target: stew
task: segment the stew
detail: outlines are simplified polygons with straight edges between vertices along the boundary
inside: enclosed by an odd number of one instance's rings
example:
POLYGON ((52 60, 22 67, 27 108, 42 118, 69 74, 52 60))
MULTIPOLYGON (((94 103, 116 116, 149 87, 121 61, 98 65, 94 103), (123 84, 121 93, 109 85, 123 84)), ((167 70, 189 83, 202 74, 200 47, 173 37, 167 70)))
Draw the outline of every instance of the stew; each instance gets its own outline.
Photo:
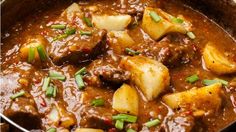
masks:
POLYGON ((41 130, 51 132, 61 131, 92 132, 101 132, 106 131, 110 132, 123 131, 131 132, 140 131, 162 131, 166 132, 179 131, 218 131, 225 126, 236 120, 236 41, 218 25, 202 14, 179 2, 170 0, 166 1, 162 0, 93 0, 68 2, 57 2, 47 10, 40 10, 23 19, 1 34, 2 45, 1 50, 1 112, 8 117, 23 127, 29 130, 41 130))

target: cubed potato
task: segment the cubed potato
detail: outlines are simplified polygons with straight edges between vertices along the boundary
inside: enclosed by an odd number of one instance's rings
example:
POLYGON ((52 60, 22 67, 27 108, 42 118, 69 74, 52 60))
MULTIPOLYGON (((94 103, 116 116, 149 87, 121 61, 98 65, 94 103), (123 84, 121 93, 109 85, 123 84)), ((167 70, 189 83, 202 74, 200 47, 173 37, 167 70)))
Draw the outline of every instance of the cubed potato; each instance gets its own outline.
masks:
POLYGON ((71 126, 76 124, 76 119, 74 115, 66 110, 64 106, 61 104, 55 104, 55 106, 53 106, 51 110, 47 116, 48 120, 49 118, 50 123, 56 126, 60 126, 64 128, 69 128, 71 126))
POLYGON ((100 129, 86 128, 78 128, 74 131, 77 132, 104 132, 104 131, 100 129))
POLYGON ((108 37, 110 42, 109 44, 110 46, 113 50, 114 51, 117 53, 121 53, 125 48, 132 46, 135 44, 135 41, 131 38, 127 32, 128 31, 112 31, 108 33, 108 37))
POLYGON ((220 83, 216 83, 205 87, 199 88, 194 88, 190 90, 176 93, 165 95, 163 98, 164 103, 166 103, 169 107, 173 109, 182 108, 189 110, 192 110, 194 113, 194 115, 203 115, 203 113, 208 112, 215 112, 220 108, 222 100, 221 95, 222 90, 221 89, 222 84, 220 83))
POLYGON ((52 108, 48 115, 47 116, 48 120, 49 118, 50 123, 56 126, 58 126, 60 120, 60 116, 58 111, 56 107, 52 107, 52 108))
POLYGON ((113 96, 113 99, 112 108, 121 113, 125 113, 134 115, 138 115, 138 104, 139 100, 138 95, 136 89, 126 84, 124 84, 118 89, 117 89, 113 96))
POLYGON ((65 11, 61 14, 62 17, 66 16, 69 21, 73 21, 73 17, 76 15, 81 15, 81 11, 82 13, 80 6, 76 3, 71 4, 67 9, 63 10, 65 11))
POLYGON ((131 21, 131 16, 129 15, 117 15, 113 16, 103 15, 104 16, 93 15, 92 17, 92 21, 95 26, 96 27, 100 29, 107 29, 105 30, 110 31, 114 30, 116 31, 125 30, 125 29, 129 24, 131 21))
POLYGON ((56 104, 56 107, 60 116, 60 126, 61 126, 65 128, 70 128, 68 127, 72 126, 76 124, 76 119, 74 115, 66 110, 66 108, 61 104, 56 104))
POLYGON ((148 101, 155 99, 161 92, 163 92, 166 87, 169 86, 170 78, 168 68, 166 67, 161 63, 157 61, 150 59, 146 57, 140 56, 134 56, 132 57, 127 57, 122 59, 120 65, 123 68, 131 72, 131 79, 134 84, 140 89, 148 101))
POLYGON ((48 44, 48 42, 43 36, 37 35, 33 37, 28 39, 26 43, 21 46, 20 50, 20 54, 21 58, 27 60, 29 53, 29 51, 30 47, 34 48, 35 61, 39 61, 40 59, 37 49, 37 46, 42 45, 44 49, 45 52, 46 50, 46 48, 48 44))
POLYGON ((172 22, 172 20, 174 17, 167 13, 161 10, 162 9, 146 7, 146 9, 145 9, 142 21, 142 29, 153 39, 157 40, 163 36, 164 35, 171 32, 177 32, 181 33, 186 34, 187 32, 190 28, 191 24, 185 20, 184 21, 183 23, 176 23, 172 22), (154 12, 161 17, 161 20, 158 22, 153 21, 149 13, 153 11, 154 12))
POLYGON ((207 68, 211 71, 217 74, 227 74, 236 73, 236 62, 231 61, 221 52, 213 46, 211 42, 207 43, 203 51, 203 59, 205 63, 206 68, 207 68))

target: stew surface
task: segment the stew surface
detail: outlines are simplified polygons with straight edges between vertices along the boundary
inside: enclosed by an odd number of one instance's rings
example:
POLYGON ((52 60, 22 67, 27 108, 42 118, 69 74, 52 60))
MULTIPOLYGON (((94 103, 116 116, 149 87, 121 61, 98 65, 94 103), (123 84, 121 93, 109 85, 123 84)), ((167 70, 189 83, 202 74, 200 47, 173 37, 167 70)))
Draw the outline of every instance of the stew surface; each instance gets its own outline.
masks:
POLYGON ((74 3, 56 3, 47 10, 36 12, 13 25, 9 30, 2 33, 1 60, 1 112, 22 126, 30 130, 57 131, 97 132, 106 131, 110 132, 123 131, 131 132, 136 131, 217 131, 236 119, 236 41, 215 23, 200 13, 178 2, 169 0, 165 1, 145 0, 104 0, 100 1, 91 0, 89 1, 78 1, 74 3))

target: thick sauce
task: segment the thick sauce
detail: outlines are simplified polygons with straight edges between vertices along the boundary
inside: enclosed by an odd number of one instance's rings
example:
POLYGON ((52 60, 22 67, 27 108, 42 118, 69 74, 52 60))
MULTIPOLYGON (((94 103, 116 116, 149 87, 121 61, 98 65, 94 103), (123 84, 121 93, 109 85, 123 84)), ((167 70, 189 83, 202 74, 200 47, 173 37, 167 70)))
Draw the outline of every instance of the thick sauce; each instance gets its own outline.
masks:
MULTIPOLYGON (((232 61, 236 62, 236 42, 222 29, 216 24, 203 15, 179 3, 172 1, 168 1, 136 0, 120 1, 108 0, 98 1, 93 0, 77 2, 81 7, 83 12, 89 16, 89 7, 97 8, 95 14, 106 14, 110 15, 119 14, 130 14, 133 18, 136 17, 138 21, 138 26, 127 29, 130 36, 135 41, 136 45, 132 46, 132 49, 140 51, 142 55, 162 62, 168 67, 170 75, 170 85, 162 94, 152 101, 145 101, 142 91, 138 90, 139 100, 139 107, 138 122, 126 125, 126 127, 130 127, 139 131, 163 131, 167 130, 171 131, 179 129, 171 129, 171 127, 186 122, 191 127, 191 121, 194 118, 194 128, 190 131, 217 131, 236 119, 236 81, 236 77, 235 73, 226 75, 218 75, 205 68, 203 63, 201 54, 205 45, 209 41, 232 61), (169 93, 185 91, 195 87, 199 88, 204 86, 201 80, 217 78, 224 79, 230 83, 222 88, 224 96, 222 105, 216 113, 208 115, 206 114, 201 117, 192 117, 191 112, 182 114, 170 109, 162 100, 162 96, 169 93), (174 16, 181 15, 192 24, 192 30, 196 37, 194 40, 189 39, 186 35, 175 33, 168 34, 157 41, 150 38, 149 35, 142 30, 141 25, 142 15, 145 7, 149 7, 160 8, 164 11, 174 16), (163 50, 163 59, 160 59, 160 47, 169 49, 173 48, 173 53, 178 56, 180 52, 184 52, 181 59, 170 61, 170 57, 165 58, 165 50, 163 50), (148 128, 141 124, 156 118, 160 120, 161 124, 148 128), (192 84, 185 81, 185 78, 194 74, 198 74, 199 80, 192 84), (177 116, 179 121, 175 122, 171 120, 172 116, 177 116), (171 42, 172 47, 168 45, 171 42)), ((96 41, 97 36, 90 36, 95 40, 90 40, 90 37, 84 39, 87 42, 82 42, 75 38, 83 39, 76 35, 56 42, 52 42, 53 37, 57 36, 62 31, 50 29, 50 25, 54 23, 66 23, 66 19, 60 17, 61 14, 71 3, 66 4, 56 3, 51 8, 45 11, 40 11, 33 14, 12 26, 9 31, 2 34, 1 61, 1 113, 5 114, 23 126, 30 129, 39 129, 46 130, 51 127, 55 127, 59 130, 65 129, 72 130, 79 127, 97 128, 110 131, 117 131, 112 120, 112 115, 118 114, 117 110, 112 109, 112 100, 114 92, 120 87, 122 83, 116 84, 91 79, 94 75, 84 75, 84 81, 86 86, 83 90, 79 90, 76 83, 74 75, 79 69, 85 66, 89 72, 101 66, 112 65, 116 69, 121 58, 128 55, 124 52, 115 52, 107 43, 107 49, 88 59, 83 63, 75 60, 71 63, 66 62, 67 57, 57 62, 58 56, 64 56, 56 49, 66 43, 84 43, 85 46, 96 41), (31 37, 36 35, 41 35, 49 41, 49 45, 55 49, 51 48, 54 53, 49 61, 45 62, 31 64, 21 58, 20 49, 27 41, 31 37), (47 76, 49 71, 55 71, 60 72, 67 77, 65 81, 56 80, 52 80, 53 84, 57 86, 57 94, 55 98, 46 97, 45 91, 42 91, 43 79, 47 76), (61 107, 76 121, 70 127, 64 127, 59 124, 53 124, 48 117, 51 109, 56 106, 61 107), (100 107, 91 106, 91 101, 96 98, 102 98, 105 102, 104 106, 100 107), (10 99, 13 94, 18 92, 23 89, 27 94, 14 100, 10 99), (28 110, 33 115, 21 114, 28 110), (31 119, 31 115, 35 117, 35 120, 31 119), (25 118, 31 121, 27 122, 25 118), (54 55, 56 59, 54 63, 54 55)), ((75 25, 81 26, 84 21, 75 21, 75 25)), ((181 126, 179 130, 188 131, 190 130, 181 126)), ((106 73, 97 69, 100 75, 106 73)), ((131 84, 128 80, 124 82, 131 84)), ((138 88, 132 84, 132 86, 138 88)))

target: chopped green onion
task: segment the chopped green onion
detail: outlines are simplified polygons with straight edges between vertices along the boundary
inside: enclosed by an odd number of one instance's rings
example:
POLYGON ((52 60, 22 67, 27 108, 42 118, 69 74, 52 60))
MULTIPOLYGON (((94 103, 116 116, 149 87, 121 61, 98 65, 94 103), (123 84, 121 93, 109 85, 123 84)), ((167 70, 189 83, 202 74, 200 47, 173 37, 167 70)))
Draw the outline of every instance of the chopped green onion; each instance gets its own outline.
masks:
POLYGON ((133 55, 139 55, 140 53, 141 52, 135 51, 129 48, 125 48, 125 52, 128 54, 133 55))
POLYGON ((75 74, 75 76, 79 74, 80 75, 84 75, 86 72, 86 67, 81 68, 79 71, 78 70, 75 74))
POLYGON ((193 32, 187 32, 187 36, 191 39, 195 39, 196 37, 193 32))
POLYGON ((89 36, 92 35, 92 32, 88 31, 80 31, 80 35, 85 35, 89 36))
POLYGON ((56 132, 56 128, 51 128, 46 131, 48 132, 56 132))
POLYGON ((156 120, 147 121, 149 122, 144 123, 145 126, 150 127, 158 125, 160 122, 160 120, 158 119, 154 119, 156 120))
POLYGON ((221 83, 226 86, 228 85, 228 82, 224 80, 220 79, 216 78, 218 79, 211 80, 205 79, 203 80, 203 84, 207 86, 217 83, 221 83))
POLYGON ((53 41, 59 40, 67 37, 69 35, 65 34, 60 34, 62 35, 59 35, 54 38, 53 37, 53 41))
POLYGON ((136 131, 130 128, 125 132, 136 132, 136 131))
POLYGON ((195 74, 186 78, 186 81, 190 83, 193 83, 199 80, 199 78, 197 74, 195 74))
POLYGON ((135 123, 137 120, 137 116, 135 116, 124 114, 119 114, 115 116, 112 116, 112 119, 115 120, 122 120, 128 122, 135 123))
POLYGON ((172 20, 172 22, 181 24, 182 22, 183 24, 184 20, 180 18, 177 18, 173 17, 172 20))
POLYGON ((228 85, 228 81, 221 79, 218 78, 214 79, 226 86, 228 85))
POLYGON ((211 85, 218 82, 217 80, 212 80, 204 79, 203 82, 203 84, 209 86, 207 85, 211 85))
POLYGON ((49 77, 45 77, 47 78, 44 78, 43 83, 42 90, 45 91, 48 87, 50 82, 50 78, 49 77))
POLYGON ((25 94, 25 90, 24 92, 23 90, 19 92, 14 94, 10 97, 13 101, 14 99, 24 95, 25 94))
POLYGON ((115 127, 120 130, 122 130, 124 126, 124 121, 120 120, 116 120, 115 127))
POLYGON ((47 89, 46 92, 46 96, 49 97, 53 97, 54 93, 54 88, 51 84, 47 89))
POLYGON ((47 55, 45 50, 44 49, 43 44, 42 46, 41 44, 37 46, 37 49, 39 56, 42 61, 45 61, 47 59, 47 55))
POLYGON ((28 58, 28 62, 31 63, 35 58, 35 48, 34 47, 30 47, 29 49, 28 58))
POLYGON ((92 23, 89 18, 85 17, 83 19, 87 25, 87 26, 92 27, 93 26, 92 23))
POLYGON ((104 104, 104 100, 101 98, 97 99, 95 99, 91 101, 91 105, 96 107, 99 106, 103 106, 104 104))
POLYGON ((49 76, 51 79, 62 80, 60 81, 65 81, 66 78, 67 77, 58 72, 53 71, 49 71, 49 76))
POLYGON ((57 29, 65 29, 66 27, 66 25, 62 24, 55 24, 50 26, 52 27, 50 28, 57 29))
POLYGON ((78 86, 79 89, 83 89, 85 86, 84 82, 83 81, 82 76, 79 74, 75 76, 76 82, 78 86))
POLYGON ((70 35, 71 35, 75 34, 76 30, 75 28, 67 28, 65 32, 65 34, 70 35))
POLYGON ((152 17, 151 18, 156 22, 158 22, 162 19, 161 18, 156 12, 152 11, 148 14, 152 17))
POLYGON ((53 95, 54 99, 56 96, 57 92, 57 88, 58 87, 54 86, 53 95))

